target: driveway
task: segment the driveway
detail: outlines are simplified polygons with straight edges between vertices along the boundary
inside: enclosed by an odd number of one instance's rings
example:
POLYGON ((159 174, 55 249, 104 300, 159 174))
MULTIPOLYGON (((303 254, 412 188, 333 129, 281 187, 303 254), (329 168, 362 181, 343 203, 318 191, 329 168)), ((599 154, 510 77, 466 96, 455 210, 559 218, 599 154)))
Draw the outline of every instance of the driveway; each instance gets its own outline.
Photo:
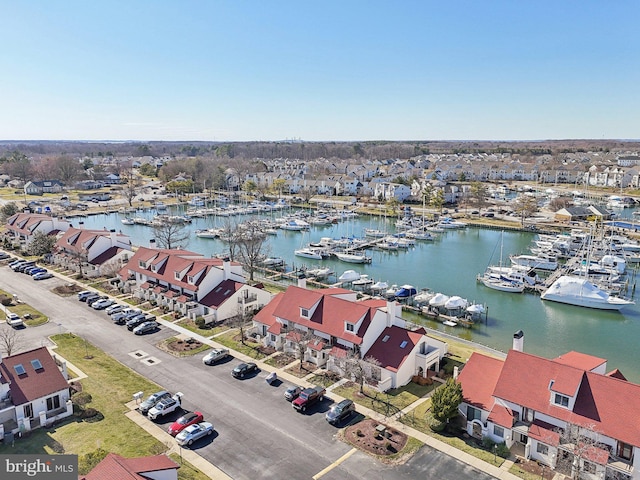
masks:
MULTIPOLYGON (((414 478, 473 479, 480 480, 492 478, 428 447, 424 448, 405 465, 394 467, 385 466, 336 439, 337 430, 325 421, 324 414, 332 402, 328 399, 305 414, 298 414, 283 397, 287 382, 272 387, 264 381, 268 372, 260 372, 243 380, 234 379, 229 372, 240 362, 235 358, 212 367, 202 364, 203 353, 192 357, 176 358, 154 347, 160 340, 175 334, 166 326, 152 334, 136 336, 122 326, 114 325, 103 311, 95 311, 74 297, 61 298, 49 290, 63 282, 57 278, 36 282, 26 275, 13 272, 4 265, 0 269, 0 288, 17 294, 19 298, 51 317, 48 324, 23 330, 25 339, 33 348, 47 343, 46 336, 62 332, 71 332, 83 337, 137 372, 170 390, 184 392, 183 403, 186 410, 202 410, 205 420, 213 422, 217 434, 194 444, 193 448, 203 457, 235 479, 354 479, 368 478, 372 480, 414 478), (150 358, 156 359, 152 365, 144 362, 150 358)), ((167 426, 178 414, 159 421, 167 426)))

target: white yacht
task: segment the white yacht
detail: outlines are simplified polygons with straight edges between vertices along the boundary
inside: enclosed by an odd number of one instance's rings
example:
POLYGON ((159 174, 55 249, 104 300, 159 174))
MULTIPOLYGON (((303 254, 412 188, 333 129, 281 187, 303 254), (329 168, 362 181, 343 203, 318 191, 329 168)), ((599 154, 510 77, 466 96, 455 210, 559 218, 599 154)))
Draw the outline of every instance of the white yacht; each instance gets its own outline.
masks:
POLYGON ((542 299, 572 305, 604 310, 619 310, 625 306, 634 305, 635 302, 611 295, 590 282, 584 278, 573 276, 565 275, 558 278, 541 296, 542 299))

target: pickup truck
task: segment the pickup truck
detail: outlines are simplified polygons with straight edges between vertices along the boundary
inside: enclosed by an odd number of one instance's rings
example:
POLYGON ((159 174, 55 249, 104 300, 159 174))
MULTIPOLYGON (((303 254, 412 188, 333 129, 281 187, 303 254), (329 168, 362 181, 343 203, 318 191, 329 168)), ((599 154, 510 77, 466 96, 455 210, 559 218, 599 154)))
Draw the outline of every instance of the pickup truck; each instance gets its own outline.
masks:
POLYGON ((321 402, 324 398, 326 391, 324 387, 314 387, 310 388, 307 388, 302 391, 297 398, 292 401, 293 408, 300 412, 305 412, 308 407, 318 402, 321 402))
POLYGON ((178 392, 171 397, 163 399, 148 411, 147 415, 151 420, 155 420, 160 417, 164 416, 177 410, 181 409, 181 401, 182 393, 178 392))

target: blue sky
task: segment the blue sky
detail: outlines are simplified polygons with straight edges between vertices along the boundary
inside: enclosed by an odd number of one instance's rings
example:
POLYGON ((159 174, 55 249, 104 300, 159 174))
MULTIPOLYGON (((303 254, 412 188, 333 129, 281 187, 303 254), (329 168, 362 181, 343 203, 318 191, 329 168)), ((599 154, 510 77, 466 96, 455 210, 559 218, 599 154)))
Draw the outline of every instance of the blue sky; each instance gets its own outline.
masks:
POLYGON ((306 140, 516 140, 586 138, 640 139, 640 3, 636 0, 596 1, 535 0, 485 1, 245 1, 138 0, 95 2, 90 1, 2 0, 0 4, 0 139, 139 140, 195 140, 224 141, 301 139, 306 140))

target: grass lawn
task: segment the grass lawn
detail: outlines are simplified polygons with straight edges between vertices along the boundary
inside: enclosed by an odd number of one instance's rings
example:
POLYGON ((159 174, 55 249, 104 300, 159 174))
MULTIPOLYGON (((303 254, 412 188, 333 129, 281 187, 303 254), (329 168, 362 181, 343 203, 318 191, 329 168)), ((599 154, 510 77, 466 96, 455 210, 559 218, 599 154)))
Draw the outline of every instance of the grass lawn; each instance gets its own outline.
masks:
POLYGON ((160 390, 159 386, 145 379, 81 338, 71 334, 62 334, 51 337, 58 345, 57 353, 76 365, 87 374, 88 378, 82 379, 83 390, 90 393, 93 399, 89 406, 98 410, 105 417, 99 422, 85 422, 73 417, 51 429, 38 429, 24 439, 17 440, 14 447, 0 444, 0 453, 72 453, 83 455, 100 448, 128 457, 150 455, 166 449, 164 445, 125 417, 126 408, 124 404, 130 401, 134 392, 142 391, 146 394, 160 390))
POLYGON ((323 387, 327 388, 337 382, 340 378, 339 376, 335 376, 331 374, 321 373, 322 374, 317 374, 310 377, 309 382, 315 385, 323 386, 323 387))
MULTIPOLYGON (((510 473, 515 475, 526 480, 538 480, 542 477, 540 475, 529 472, 522 469, 518 464, 515 464, 510 467, 509 472, 510 473)), ((553 474, 549 471, 550 476, 553 474)))
POLYGON ((266 360, 265 359, 265 363, 273 367, 280 368, 284 367, 296 360, 295 356, 282 353, 280 353, 266 360))
POLYGON ((171 453, 169 457, 178 464, 181 466, 178 470, 178 480, 209 480, 209 477, 198 470, 191 464, 185 460, 181 458, 180 454, 175 453, 171 453))
POLYGON ((402 387, 383 393, 378 392, 365 386, 363 395, 359 394, 360 386, 352 382, 348 382, 332 390, 339 395, 351 399, 357 403, 372 409, 384 415, 392 415, 408 406, 434 389, 437 384, 422 386, 414 383, 410 383, 402 387))
POLYGON ((464 439, 445 433, 437 433, 432 431, 427 424, 426 419, 426 415, 431 406, 431 400, 429 399, 416 408, 401 417, 400 421, 405 424, 439 440, 486 462, 499 467, 504 461, 503 457, 495 456, 493 453, 482 448, 476 444, 474 438, 464 439))
POLYGON ((195 333, 205 337, 209 337, 225 331, 229 330, 229 327, 225 325, 218 326, 210 328, 199 328, 193 320, 188 319, 184 319, 179 321, 177 325, 181 326, 195 333))
MULTIPOLYGON (((48 317, 43 314, 29 305, 24 303, 20 303, 20 304, 7 307, 9 311, 18 315, 23 318, 24 314, 28 314, 32 317, 27 320, 25 319, 24 323, 28 326, 32 327, 44 324, 48 321, 48 317)), ((0 295, 4 295, 11 298, 12 294, 3 290, 0 290, 0 295)), ((0 318, 6 319, 4 312, 0 312, 0 318)))
POLYGON ((215 341, 225 346, 230 349, 240 352, 254 359, 261 359, 266 357, 266 354, 259 350, 260 344, 246 340, 244 345, 238 340, 235 337, 239 336, 239 332, 237 329, 233 329, 216 337, 215 341))

